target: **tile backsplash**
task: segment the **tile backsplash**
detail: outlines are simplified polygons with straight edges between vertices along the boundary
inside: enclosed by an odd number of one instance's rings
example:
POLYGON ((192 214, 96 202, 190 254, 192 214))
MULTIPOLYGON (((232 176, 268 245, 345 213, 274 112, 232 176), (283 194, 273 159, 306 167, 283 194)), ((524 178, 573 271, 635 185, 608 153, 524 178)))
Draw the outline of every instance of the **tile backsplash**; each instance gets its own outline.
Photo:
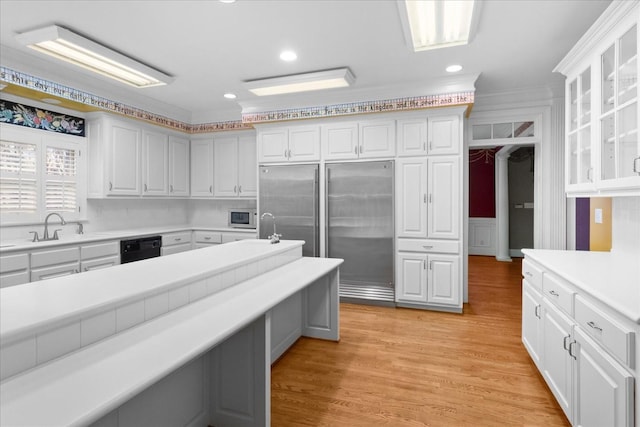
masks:
POLYGON ((640 197, 615 197, 613 200, 612 251, 624 254, 635 254, 640 260, 640 197))

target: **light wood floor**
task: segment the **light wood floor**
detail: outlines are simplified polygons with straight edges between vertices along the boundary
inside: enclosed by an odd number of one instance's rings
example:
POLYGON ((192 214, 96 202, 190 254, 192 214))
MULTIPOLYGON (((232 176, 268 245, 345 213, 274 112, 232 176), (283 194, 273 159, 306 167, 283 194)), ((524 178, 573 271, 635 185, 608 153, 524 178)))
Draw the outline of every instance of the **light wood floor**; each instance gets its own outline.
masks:
POLYGON ((521 343, 521 262, 515 259, 513 263, 501 263, 490 257, 469 257, 469 304, 465 304, 464 315, 348 304, 341 304, 341 339, 339 343, 302 338, 272 367, 272 426, 304 426, 565 426, 569 424, 521 343))

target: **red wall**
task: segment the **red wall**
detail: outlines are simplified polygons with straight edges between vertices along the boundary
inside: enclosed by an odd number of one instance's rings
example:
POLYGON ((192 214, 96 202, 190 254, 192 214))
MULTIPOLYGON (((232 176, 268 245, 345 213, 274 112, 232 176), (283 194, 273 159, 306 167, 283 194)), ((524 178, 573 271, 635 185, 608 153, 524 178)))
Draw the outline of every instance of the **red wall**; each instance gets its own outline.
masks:
POLYGON ((491 218, 495 218, 495 185, 494 156, 500 147, 490 149, 470 150, 469 155, 469 217, 491 218))

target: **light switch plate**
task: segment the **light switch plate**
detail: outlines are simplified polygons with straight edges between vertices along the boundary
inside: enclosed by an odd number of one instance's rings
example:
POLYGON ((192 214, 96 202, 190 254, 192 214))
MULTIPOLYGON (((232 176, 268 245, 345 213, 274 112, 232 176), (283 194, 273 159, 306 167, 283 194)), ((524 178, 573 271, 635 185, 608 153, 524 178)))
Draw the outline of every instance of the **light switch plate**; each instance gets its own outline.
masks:
POLYGON ((595 211, 595 223, 598 224, 602 224, 603 222, 603 210, 600 208, 596 208, 595 211))

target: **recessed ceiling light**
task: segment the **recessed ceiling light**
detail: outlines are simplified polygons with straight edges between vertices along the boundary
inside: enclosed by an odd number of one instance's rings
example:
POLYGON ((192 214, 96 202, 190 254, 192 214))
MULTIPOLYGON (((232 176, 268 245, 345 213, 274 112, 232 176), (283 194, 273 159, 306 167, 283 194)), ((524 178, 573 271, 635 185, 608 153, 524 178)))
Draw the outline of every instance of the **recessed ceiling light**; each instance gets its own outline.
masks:
POLYGON ((447 67, 446 66, 446 71, 450 73, 453 73, 458 72, 462 70, 462 66, 457 64, 453 65, 451 65, 447 67))
POLYGON ((294 51, 288 50, 281 52, 280 57, 281 60, 289 62, 294 61, 297 59, 297 55, 294 51))
POLYGON ((222 96, 224 96, 224 98, 229 99, 236 99, 237 96, 235 94, 231 93, 226 93, 222 96))
POLYGON ((42 98, 41 101, 50 104, 55 104, 53 105, 61 104, 61 101, 57 99, 53 98, 42 98))

